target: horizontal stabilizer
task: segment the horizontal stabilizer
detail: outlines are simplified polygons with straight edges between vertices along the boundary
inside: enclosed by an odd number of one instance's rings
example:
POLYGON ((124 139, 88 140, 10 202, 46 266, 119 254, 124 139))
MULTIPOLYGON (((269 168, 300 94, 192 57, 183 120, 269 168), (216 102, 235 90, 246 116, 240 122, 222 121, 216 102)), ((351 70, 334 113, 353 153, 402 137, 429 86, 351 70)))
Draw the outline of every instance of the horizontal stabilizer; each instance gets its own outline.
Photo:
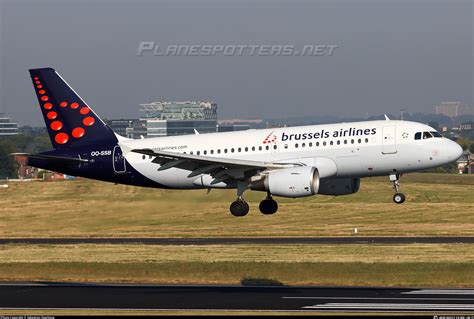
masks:
POLYGON ((53 156, 40 154, 22 153, 13 153, 10 155, 17 156, 23 156, 27 158, 38 159, 43 160, 54 161, 70 163, 84 163, 90 161, 86 159, 76 158, 53 156))

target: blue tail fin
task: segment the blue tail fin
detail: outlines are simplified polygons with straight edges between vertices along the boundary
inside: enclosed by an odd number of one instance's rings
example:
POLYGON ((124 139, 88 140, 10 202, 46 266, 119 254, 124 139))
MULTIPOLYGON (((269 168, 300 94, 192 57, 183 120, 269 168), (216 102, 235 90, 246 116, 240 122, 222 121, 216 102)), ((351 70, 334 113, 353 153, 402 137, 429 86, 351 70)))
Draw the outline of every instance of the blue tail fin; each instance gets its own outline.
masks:
POLYGON ((98 144, 112 144, 117 142, 117 138, 115 134, 94 112, 83 100, 63 79, 53 68, 42 68, 29 70, 41 109, 52 144, 55 149, 63 149, 98 144))

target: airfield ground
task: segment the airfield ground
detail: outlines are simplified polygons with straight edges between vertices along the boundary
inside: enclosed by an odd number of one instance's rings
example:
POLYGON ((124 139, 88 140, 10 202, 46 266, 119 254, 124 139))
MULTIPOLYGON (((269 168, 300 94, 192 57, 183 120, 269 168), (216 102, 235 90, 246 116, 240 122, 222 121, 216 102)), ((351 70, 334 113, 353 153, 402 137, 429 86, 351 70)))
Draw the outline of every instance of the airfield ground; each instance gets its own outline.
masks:
MULTIPOLYGON (((214 237, 375 236, 474 236, 474 176, 430 174, 413 174, 402 177, 402 190, 407 196, 407 202, 401 206, 391 203, 392 191, 387 178, 363 179, 360 193, 350 196, 333 197, 319 196, 301 199, 279 199, 280 209, 274 216, 263 216, 258 211, 258 202, 264 197, 264 193, 250 192, 245 194, 251 208, 249 215, 242 218, 231 217, 227 206, 236 197, 233 190, 214 190, 208 195, 203 191, 178 191, 138 188, 80 179, 72 181, 10 183, 9 188, 0 188, 0 237, 214 237)), ((34 280, 57 281, 120 282, 240 284, 331 285, 468 287, 474 286, 474 244, 336 245, 249 245, 159 246, 135 244, 113 245, 80 244, 76 245, 39 245, 9 244, 0 246, 0 280, 34 280)))

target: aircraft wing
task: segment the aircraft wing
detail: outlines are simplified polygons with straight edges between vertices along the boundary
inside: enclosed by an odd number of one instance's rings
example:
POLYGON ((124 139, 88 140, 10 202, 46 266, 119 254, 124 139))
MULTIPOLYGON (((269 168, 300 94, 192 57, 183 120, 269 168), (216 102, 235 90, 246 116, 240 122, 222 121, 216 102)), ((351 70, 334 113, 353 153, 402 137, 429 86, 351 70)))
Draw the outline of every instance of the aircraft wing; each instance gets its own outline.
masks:
POLYGON ((258 173, 267 169, 275 169, 293 167, 301 164, 285 163, 277 163, 258 161, 224 158, 187 154, 183 154, 165 151, 156 151, 149 149, 132 149, 131 152, 142 154, 153 157, 152 163, 161 164, 157 171, 161 171, 173 168, 178 168, 190 170, 189 178, 203 174, 209 174, 214 178, 211 185, 231 179, 238 180, 244 180, 258 173))

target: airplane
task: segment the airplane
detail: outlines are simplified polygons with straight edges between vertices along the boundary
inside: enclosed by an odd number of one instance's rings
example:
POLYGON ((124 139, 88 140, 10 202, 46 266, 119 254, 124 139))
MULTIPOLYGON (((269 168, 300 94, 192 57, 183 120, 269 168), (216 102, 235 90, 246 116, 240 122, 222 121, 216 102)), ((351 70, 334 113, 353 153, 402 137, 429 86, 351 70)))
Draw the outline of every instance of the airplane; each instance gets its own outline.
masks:
POLYGON ((383 120, 278 128, 151 138, 135 140, 123 137, 115 133, 69 85, 54 69, 50 68, 30 69, 31 78, 52 145, 53 150, 36 154, 27 153, 15 154, 25 157, 28 165, 69 175, 116 183, 146 187, 174 189, 236 189, 237 199, 230 204, 230 211, 233 216, 246 216, 250 207, 243 197, 244 192, 249 189, 267 193, 259 206, 260 212, 268 216, 277 212, 279 206, 272 196, 297 198, 315 195, 329 195, 334 196, 354 194, 359 191, 361 178, 373 176, 388 176, 394 190, 393 201, 398 204, 405 202, 405 195, 400 192, 400 178, 402 174, 423 170, 447 164, 456 160, 462 155, 462 149, 458 144, 443 136, 432 127, 417 122, 391 120, 387 117, 383 120))

